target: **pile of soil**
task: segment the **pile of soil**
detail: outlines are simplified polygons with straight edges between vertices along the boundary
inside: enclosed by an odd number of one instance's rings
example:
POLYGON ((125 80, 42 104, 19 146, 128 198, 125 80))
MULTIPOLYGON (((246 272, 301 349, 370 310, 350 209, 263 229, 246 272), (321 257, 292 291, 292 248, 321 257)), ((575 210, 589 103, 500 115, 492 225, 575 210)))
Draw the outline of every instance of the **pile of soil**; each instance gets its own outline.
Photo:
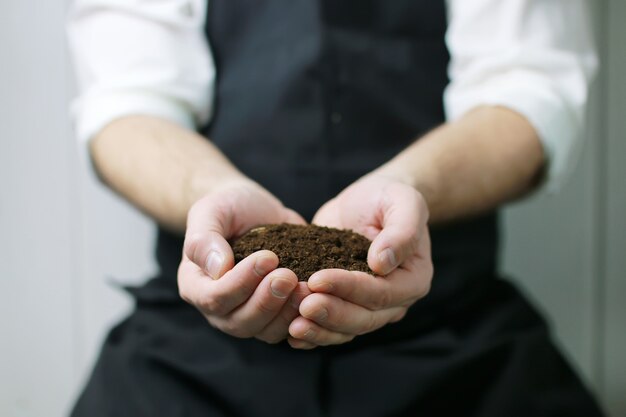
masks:
POLYGON ((232 244, 236 263, 255 252, 263 249, 273 251, 279 257, 279 267, 287 268, 293 271, 300 281, 306 281, 313 273, 322 269, 333 268, 362 271, 373 274, 367 264, 367 254, 371 242, 363 236, 348 230, 343 230, 313 225, 276 224, 259 226, 251 230, 232 244))

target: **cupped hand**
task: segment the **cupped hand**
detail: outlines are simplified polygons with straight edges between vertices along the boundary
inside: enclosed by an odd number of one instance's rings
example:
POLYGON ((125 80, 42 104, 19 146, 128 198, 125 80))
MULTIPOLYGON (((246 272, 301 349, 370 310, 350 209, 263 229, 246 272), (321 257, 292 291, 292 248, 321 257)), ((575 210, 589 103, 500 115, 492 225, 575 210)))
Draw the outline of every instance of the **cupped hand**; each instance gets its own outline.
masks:
POLYGON ((227 183, 195 203, 189 211, 182 259, 178 271, 178 284, 181 297, 196 307, 213 326, 230 335, 242 338, 254 337, 269 343, 278 343, 288 337, 288 328, 293 319, 298 316, 298 307, 303 298, 310 293, 305 283, 298 283, 297 277, 290 269, 277 268, 279 260, 275 254, 265 250, 254 253, 235 265, 233 253, 228 240, 239 236, 257 225, 283 222, 301 224, 306 223, 297 213, 283 206, 281 202, 259 185, 249 180, 239 180, 227 183))
POLYGON ((352 230, 372 240, 368 253, 368 264, 377 276, 355 271, 328 269, 317 272, 309 278, 308 287, 312 294, 305 297, 299 307, 300 316, 294 319, 289 328, 289 343, 293 348, 308 349, 318 346, 347 343, 355 337, 378 329, 389 323, 401 320, 411 305, 428 293, 433 275, 430 241, 427 224, 428 208, 422 195, 415 189, 401 182, 380 176, 369 175, 351 185, 319 209, 313 220, 314 224, 352 230))

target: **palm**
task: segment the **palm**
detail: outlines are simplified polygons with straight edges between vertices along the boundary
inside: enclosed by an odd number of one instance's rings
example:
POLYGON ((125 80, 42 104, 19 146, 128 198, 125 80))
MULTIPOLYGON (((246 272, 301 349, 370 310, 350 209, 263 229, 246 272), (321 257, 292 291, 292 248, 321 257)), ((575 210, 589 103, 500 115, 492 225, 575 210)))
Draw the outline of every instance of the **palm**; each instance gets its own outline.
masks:
POLYGON ((261 224, 286 223, 304 223, 303 219, 294 211, 283 206, 281 202, 269 193, 259 187, 242 186, 237 188, 229 188, 221 192, 216 192, 211 197, 211 203, 225 228, 225 238, 229 239, 240 236, 252 228, 261 224))
POLYGON ((372 240, 368 253, 368 265, 379 276, 375 279, 361 272, 332 269, 323 270, 311 275, 307 285, 313 293, 303 300, 299 310, 301 315, 290 326, 290 342, 294 347, 305 348, 311 345, 325 345, 346 343, 358 335, 370 332, 403 317, 409 306, 428 292, 433 272, 430 256, 430 241, 427 227, 428 209, 422 196, 417 190, 403 183, 388 178, 373 176, 365 177, 351 185, 319 209, 312 221, 316 224, 354 230, 372 240))
POLYGON ((232 250, 227 240, 241 235, 259 224, 288 222, 293 223, 304 223, 303 219, 293 211, 283 206, 281 202, 255 183, 249 182, 227 184, 195 203, 189 213, 183 258, 179 267, 178 282, 181 296, 201 311, 210 324, 227 333, 239 337, 255 337, 263 341, 275 343, 288 337, 288 324, 298 315, 297 306, 302 299, 311 292, 299 284, 296 276, 292 271, 278 267, 279 259, 270 251, 260 251, 253 253, 235 265, 232 250))
POLYGON ((374 191, 366 184, 356 183, 322 206, 315 215, 312 222, 318 225, 343 229, 350 229, 372 240, 379 234, 382 229, 382 225, 380 217, 378 214, 378 205, 379 197, 371 192, 374 191))

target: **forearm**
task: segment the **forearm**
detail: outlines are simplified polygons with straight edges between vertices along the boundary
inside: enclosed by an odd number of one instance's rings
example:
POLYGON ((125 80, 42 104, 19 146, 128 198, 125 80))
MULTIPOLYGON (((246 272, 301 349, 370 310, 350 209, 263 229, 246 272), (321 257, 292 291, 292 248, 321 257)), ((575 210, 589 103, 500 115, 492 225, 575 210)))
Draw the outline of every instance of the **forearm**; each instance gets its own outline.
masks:
POLYGON ((206 139, 197 134, 165 120, 147 116, 130 116, 114 120, 91 141, 90 152, 96 171, 101 179, 112 189, 168 229, 182 233, 185 229, 187 214, 193 203, 219 186, 231 181, 246 181, 245 177, 206 139))
POLYGON ((474 110, 458 121, 441 126, 410 146, 396 157, 378 169, 375 173, 396 178, 417 188, 424 196, 429 206, 431 223, 439 223, 474 215, 493 209, 503 203, 528 193, 539 182, 544 164, 544 157, 541 143, 535 131, 528 121, 517 113, 502 107, 483 107, 474 110))

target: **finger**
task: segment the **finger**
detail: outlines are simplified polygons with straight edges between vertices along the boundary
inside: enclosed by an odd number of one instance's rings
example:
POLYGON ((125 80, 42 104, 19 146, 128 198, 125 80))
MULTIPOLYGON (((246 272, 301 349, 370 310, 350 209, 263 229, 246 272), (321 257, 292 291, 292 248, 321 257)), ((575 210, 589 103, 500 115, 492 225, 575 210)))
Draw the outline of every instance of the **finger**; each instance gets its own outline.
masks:
POLYGON ((329 330, 320 326, 313 322, 302 317, 298 317, 290 326, 289 331, 291 338, 299 341, 303 341, 309 344, 307 345, 321 346, 325 346, 341 344, 348 342, 354 339, 355 335, 351 334, 345 334, 329 330))
POLYGON ((332 199, 327 202, 317 211, 312 220, 312 224, 329 227, 342 228, 340 219, 340 215, 338 206, 335 201, 335 199, 332 199))
POLYGON ((234 256, 231 248, 226 239, 231 233, 232 214, 229 209, 227 204, 223 204, 211 199, 206 199, 198 202, 189 211, 183 252, 186 257, 200 267, 211 279, 217 279, 234 266, 234 256))
POLYGON ((409 186, 395 184, 385 190, 386 198, 381 199, 380 213, 382 230, 373 241, 368 252, 368 264, 373 271, 384 276, 389 273, 418 251, 419 241, 425 232, 428 215, 428 209, 422 196, 409 186))
POLYGON ((313 292, 330 294, 347 301, 375 311, 393 307, 403 306, 425 296, 429 291, 432 278, 432 263, 428 260, 421 261, 412 257, 403 267, 397 269, 385 277, 376 277, 360 271, 350 271, 339 269, 327 269, 316 272, 308 279, 308 287, 313 292), (418 263, 425 263, 424 267, 418 263))
POLYGON ((294 337, 288 337, 288 342, 292 348, 303 350, 309 350, 313 349, 317 347, 317 345, 307 342, 303 340, 292 338, 294 337))
POLYGON ((341 333, 356 335, 364 334, 375 330, 385 325, 393 318, 397 316, 405 307, 396 307, 375 311, 370 310, 328 294, 315 293, 303 299, 299 310, 302 317, 311 321, 328 330, 341 333))
POLYGON ((296 288, 293 292, 290 298, 290 305, 296 310, 297 314, 299 314, 298 310, 302 300, 312 293, 308 287, 307 282, 299 282, 296 288))
POLYGON ((266 276, 258 286, 250 298, 230 315, 228 319, 230 325, 235 327, 236 335, 243 337, 250 337, 255 336, 277 317, 282 308, 287 304, 292 292, 298 284, 296 275, 289 269, 281 268, 273 271, 266 276))
POLYGON ((278 266, 278 257, 271 251, 263 250, 252 254, 244 259, 217 281, 209 280, 194 263, 185 259, 180 266, 178 276, 179 291, 183 299, 197 307, 206 315, 224 316, 246 301, 252 295, 263 278, 278 266))
POLYGON ((277 343, 285 339, 288 335, 288 327, 295 318, 299 316, 299 306, 302 300, 311 293, 305 282, 299 282, 293 291, 288 301, 282 308, 278 315, 255 337, 258 339, 270 343, 277 343))
POLYGON ((296 224, 305 225, 307 224, 304 218, 294 210, 287 208, 285 208, 285 214, 283 220, 285 223, 296 224))

